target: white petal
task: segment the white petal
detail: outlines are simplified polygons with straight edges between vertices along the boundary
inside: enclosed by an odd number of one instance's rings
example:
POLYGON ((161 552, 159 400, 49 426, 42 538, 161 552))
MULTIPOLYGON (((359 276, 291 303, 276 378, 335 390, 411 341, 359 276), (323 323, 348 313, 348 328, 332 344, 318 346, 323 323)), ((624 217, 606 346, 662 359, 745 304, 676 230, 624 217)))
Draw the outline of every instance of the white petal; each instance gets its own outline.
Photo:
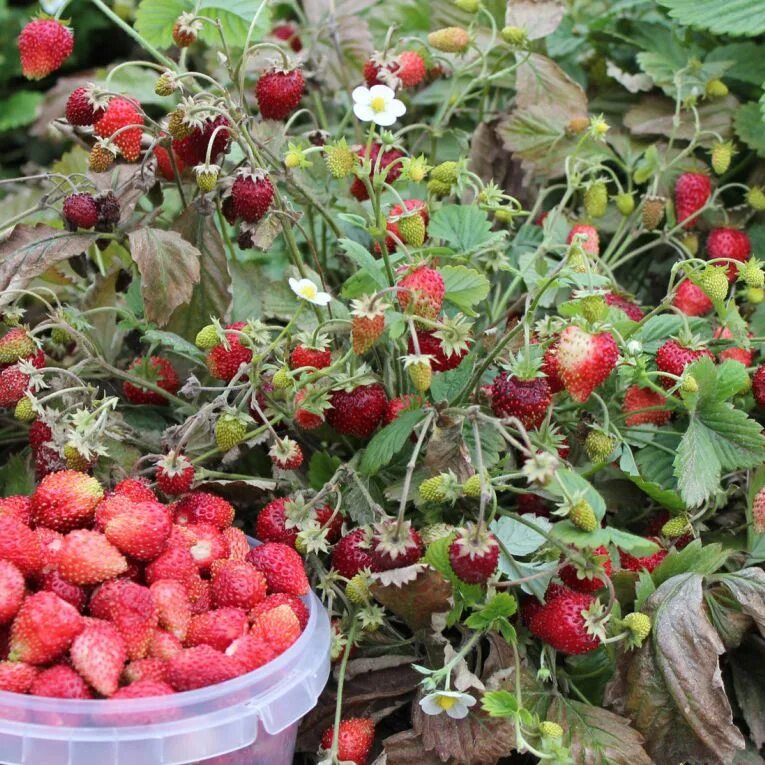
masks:
POLYGON ((370 99, 381 97, 387 102, 391 101, 395 97, 395 93, 389 86, 378 84, 369 89, 370 99))
POLYGON ((433 716, 440 715, 443 711, 442 707, 438 704, 435 697, 432 695, 421 699, 419 703, 424 713, 433 716))
POLYGON ((331 296, 327 293, 323 292, 318 292, 314 298, 309 301, 317 305, 324 306, 328 304, 332 300, 331 296))
POLYGON ((395 124, 396 118, 393 114, 388 111, 374 113, 373 117, 375 124, 386 127, 395 124))
POLYGON ((358 86, 352 93, 352 97, 354 102, 358 104, 370 104, 372 96, 369 89, 363 86, 358 86))
POLYGON ((469 711, 467 707, 460 700, 456 704, 446 711, 448 716, 453 719, 464 719, 468 715, 469 711))
POLYGON ((393 99, 387 106, 386 111, 393 113, 395 117, 399 117, 403 116, 406 112, 406 108, 405 104, 401 101, 397 99, 393 99))
POLYGON ((296 278, 290 277, 289 280, 289 285, 293 292, 299 295, 300 283, 296 278))
POLYGON ((473 707, 476 703, 476 699, 468 694, 463 694, 460 701, 468 707, 473 707))
POLYGON ((356 103, 353 108, 354 113, 359 120, 366 122, 374 120, 376 114, 368 104, 364 104, 356 103))

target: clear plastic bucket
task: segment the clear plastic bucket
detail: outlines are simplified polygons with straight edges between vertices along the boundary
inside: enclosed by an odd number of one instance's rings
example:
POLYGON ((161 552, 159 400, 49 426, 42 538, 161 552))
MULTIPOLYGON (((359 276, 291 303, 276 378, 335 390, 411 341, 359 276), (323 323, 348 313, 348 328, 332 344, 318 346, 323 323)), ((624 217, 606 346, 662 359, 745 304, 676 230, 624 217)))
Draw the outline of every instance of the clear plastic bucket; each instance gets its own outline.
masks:
POLYGON ((38 697, 0 692, 0 764, 5 765, 221 765, 290 765, 293 759, 297 727, 301 718, 314 707, 329 675, 330 628, 328 614, 316 596, 311 592, 304 600, 311 614, 301 637, 277 659, 255 671, 229 681, 193 691, 152 698, 120 701, 99 700, 83 701, 38 697))

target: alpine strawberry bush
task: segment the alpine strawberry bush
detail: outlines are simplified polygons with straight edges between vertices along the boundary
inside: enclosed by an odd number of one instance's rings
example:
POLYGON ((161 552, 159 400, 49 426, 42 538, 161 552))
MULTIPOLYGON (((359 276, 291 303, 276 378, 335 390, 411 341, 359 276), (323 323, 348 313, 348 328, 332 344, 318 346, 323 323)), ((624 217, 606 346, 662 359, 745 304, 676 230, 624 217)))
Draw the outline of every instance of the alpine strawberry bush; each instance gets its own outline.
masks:
POLYGON ((17 42, 20 103, 7 106, 10 139, 29 153, 2 172, 0 237, 0 691, 68 699, 124 699, 171 695, 225 682, 268 664, 297 642, 308 622, 305 594, 315 589, 331 616, 333 676, 318 705, 302 722, 295 763, 519 763, 656 765, 762 763, 765 647, 765 339, 764 44, 734 36, 761 32, 762 11, 749 1, 753 28, 708 22, 719 0, 584 4, 483 0, 243 3, 78 0, 43 4, 46 13, 24 21, 17 42), (112 27, 121 57, 103 69, 80 70, 83 5, 112 27), (28 101, 32 93, 40 115, 13 117, 28 101))

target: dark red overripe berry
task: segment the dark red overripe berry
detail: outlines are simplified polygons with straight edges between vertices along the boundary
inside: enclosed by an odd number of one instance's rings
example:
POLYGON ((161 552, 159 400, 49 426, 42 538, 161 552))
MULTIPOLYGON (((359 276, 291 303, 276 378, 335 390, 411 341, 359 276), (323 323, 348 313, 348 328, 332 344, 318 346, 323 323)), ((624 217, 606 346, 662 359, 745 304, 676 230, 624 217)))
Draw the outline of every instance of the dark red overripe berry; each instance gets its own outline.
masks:
POLYGON ((499 418, 517 417, 527 429, 536 428, 542 423, 552 400, 552 394, 546 378, 541 377, 525 380, 519 378, 503 370, 492 382, 491 405, 493 413, 499 418))
POLYGON ((298 107, 303 94, 305 83, 301 69, 294 69, 290 71, 273 70, 263 73, 256 84, 255 92, 261 114, 265 119, 282 120, 298 107))
POLYGON ((388 399, 382 386, 376 382, 372 384, 359 386, 349 391, 343 390, 334 391, 330 397, 331 408, 326 411, 326 421, 339 433, 364 439, 369 438, 381 422, 386 410, 388 399))

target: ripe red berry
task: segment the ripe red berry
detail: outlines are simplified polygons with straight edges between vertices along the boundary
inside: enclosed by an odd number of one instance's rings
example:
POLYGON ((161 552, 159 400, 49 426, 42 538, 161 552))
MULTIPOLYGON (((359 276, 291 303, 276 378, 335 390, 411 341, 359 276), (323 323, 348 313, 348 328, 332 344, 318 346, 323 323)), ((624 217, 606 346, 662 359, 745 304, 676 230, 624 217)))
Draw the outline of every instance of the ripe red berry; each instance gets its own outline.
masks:
POLYGON ((698 317, 703 316, 709 313, 713 310, 714 306, 711 300, 699 286, 687 279, 685 279, 678 285, 676 293, 673 298, 672 304, 683 313, 689 316, 694 316, 698 317))
POLYGON ((292 351, 290 355, 290 367, 292 370, 304 367, 311 367, 317 369, 322 369, 331 365, 331 349, 327 347, 315 348, 305 345, 299 343, 292 351))
MULTIPOLYGON (((601 589, 605 586, 605 582, 600 578, 596 576, 591 577, 584 576, 580 576, 576 566, 570 563, 568 563, 559 570, 559 575, 564 584, 573 590, 580 592, 595 592, 601 589)), ((612 564, 606 547, 602 546, 592 549, 592 555, 605 558, 601 565, 605 574, 610 577, 612 570, 612 564)))
POLYGON ((212 569, 211 598, 215 608, 231 607, 249 610, 265 599, 267 587, 265 576, 245 561, 223 560, 214 562, 212 569))
POLYGON ((30 382, 30 377, 21 370, 17 363, 6 367, 0 371, 0 408, 3 408, 15 406, 24 395, 30 382))
POLYGON ((373 571, 377 569, 371 554, 369 536, 366 530, 358 527, 341 538, 333 548, 331 562, 332 569, 345 578, 350 579, 364 569, 367 568, 373 571))
POLYGON ((182 497, 175 505, 175 521, 179 524, 210 524, 221 530, 231 526, 234 518, 234 508, 226 499, 207 492, 195 491, 182 497))
POLYGON ((113 140, 114 144, 120 149, 124 158, 129 162, 134 162, 139 158, 141 145, 142 129, 144 118, 139 110, 136 102, 126 98, 119 97, 111 99, 104 114, 93 125, 94 132, 98 137, 107 138, 120 131, 113 140), (136 126, 131 128, 126 127, 131 125, 136 126))
POLYGON ((205 644, 184 649, 169 659, 167 670, 167 681, 177 691, 187 691, 224 682, 240 675, 245 671, 242 664, 234 658, 205 644))
POLYGON ((237 332, 227 332, 226 337, 228 345, 220 344, 211 349, 206 359, 206 364, 211 375, 216 378, 225 382, 230 382, 236 374, 242 364, 251 362, 252 356, 252 349, 242 344, 242 339, 239 334, 246 326, 246 322, 238 322, 226 326, 226 330, 233 330, 237 332))
POLYGON ((293 52, 297 53, 302 50, 302 43, 298 33, 298 28, 293 22, 282 22, 275 25, 271 31, 271 34, 278 39, 288 43, 293 52))
POLYGON ((193 465, 184 455, 175 453, 164 456, 158 463, 155 478, 158 487, 164 494, 173 496, 183 494, 190 489, 194 479, 195 469, 193 465))
POLYGON ((66 197, 63 206, 63 216, 70 230, 74 231, 79 228, 88 230, 93 228, 98 223, 98 209, 94 199, 89 193, 75 193, 66 197))
POLYGON ((599 255, 599 236, 597 230, 593 226, 584 224, 576 224, 571 229, 567 237, 567 243, 571 244, 575 236, 579 235, 581 245, 583 250, 589 254, 594 255, 599 255))
POLYGON ((619 550, 620 563, 622 569, 638 573, 645 569, 648 573, 652 573, 664 559, 667 555, 667 550, 659 548, 656 552, 646 556, 637 557, 630 554, 623 550, 619 550))
POLYGON ((327 422, 339 433, 363 439, 369 438, 381 422, 387 406, 387 397, 383 388, 379 383, 359 386, 349 391, 341 390, 334 391, 330 397, 331 408, 327 410, 326 415, 327 422))
POLYGON ((247 561, 257 569, 262 572, 266 579, 270 593, 281 592, 299 596, 305 595, 309 589, 309 585, 304 566, 304 562, 300 555, 292 548, 282 543, 267 542, 251 550, 247 556, 247 561))
MULTIPOLYGON (((375 181, 378 173, 385 172, 386 183, 394 183, 399 177, 402 171, 401 163, 396 161, 404 157, 404 153, 397 149, 389 149, 384 151, 378 165, 377 159, 382 147, 375 143, 371 148, 369 155, 372 168, 369 179, 375 181)), ((351 194, 359 201, 366 201, 369 197, 366 187, 360 178, 356 177, 352 183, 350 190, 351 194)), ((362 160, 368 154, 365 147, 357 151, 362 160)))
MULTIPOLYGON (((163 146, 157 144, 154 148, 154 153, 157 160, 157 166, 162 176, 168 181, 173 181, 175 178, 175 172, 169 151, 163 146)), ((181 174, 185 168, 185 164, 181 158, 171 149, 178 174, 181 174)))
POLYGON ((72 30, 57 19, 47 18, 40 18, 30 22, 24 27, 19 36, 18 43, 22 73, 29 79, 40 79, 59 69, 71 54, 73 50, 74 39, 72 30))
POLYGON ((765 408, 765 365, 761 365, 756 370, 752 378, 752 388, 754 397, 757 404, 761 407, 765 408))
POLYGON ((289 71, 272 70, 264 73, 257 82, 255 92, 261 114, 264 119, 283 120, 298 107, 303 94, 305 83, 301 69, 294 69, 289 71))
POLYGON ((424 60, 420 54, 415 51, 403 51, 397 58, 397 67, 394 72, 396 77, 399 79, 403 88, 408 89, 414 88, 424 80, 427 74, 427 69, 424 60))
POLYGON ((45 697, 86 700, 94 698, 94 694, 85 681, 76 671, 66 664, 56 664, 38 673, 29 690, 30 695, 45 697))
POLYGON ((253 622, 260 616, 268 611, 283 605, 288 605, 293 611, 298 620, 301 630, 305 629, 309 619, 310 615, 307 607, 299 597, 285 593, 275 593, 267 596, 261 601, 250 611, 249 616, 250 621, 253 622))
POLYGON ((394 421, 402 412, 421 407, 423 402, 421 396, 405 395, 388 400, 383 418, 383 424, 388 425, 394 421))
POLYGON ((404 312, 410 311, 417 316, 430 319, 435 319, 441 311, 445 290, 444 279, 438 271, 424 264, 405 274, 397 283, 397 295, 399 304, 404 312))
POLYGON ((308 393, 306 389, 302 389, 295 394, 295 413, 294 418, 297 425, 304 430, 313 430, 321 426, 324 422, 324 418, 320 415, 301 407, 300 403, 304 400, 308 393))
POLYGON ((274 197, 274 188, 268 176, 261 172, 252 173, 243 172, 238 175, 231 188, 231 196, 233 200, 233 206, 236 217, 250 223, 256 222, 263 218, 270 208, 274 197))
MULTIPOLYGON (((459 366, 463 358, 468 354, 468 349, 457 351, 447 355, 444 349, 442 342, 435 334, 435 330, 416 329, 416 333, 421 354, 432 356, 430 363, 432 371, 436 373, 448 371, 459 366)), ((408 343, 408 354, 415 354, 414 342, 410 335, 408 343)))
POLYGON ((469 528, 459 531, 449 547, 448 554, 451 567, 455 574, 463 581, 470 584, 484 584, 496 570, 500 552, 499 545, 493 534, 487 533, 484 529, 469 528))
POLYGON ((597 648, 600 644, 600 640, 589 633, 582 612, 588 609, 596 602, 592 595, 565 590, 548 597, 546 603, 529 619, 528 626, 533 634, 562 653, 572 655, 587 653, 597 648))
POLYGON ((644 316, 644 311, 634 301, 616 293, 609 291, 604 296, 605 303, 609 306, 615 307, 622 310, 631 320, 638 322, 642 320, 644 316))
MULTIPOLYGON (((713 229, 709 234, 706 244, 706 248, 709 259, 726 258, 742 263, 749 260, 752 248, 750 239, 746 232, 741 230, 723 227, 713 229)), ((736 263, 728 263, 728 279, 731 283, 736 279, 738 272, 736 263)), ((725 265, 723 262, 718 265, 725 265)))
POLYGON ((104 110, 95 103, 91 97, 91 90, 86 87, 79 87, 72 92, 67 101, 65 109, 65 115, 68 122, 74 126, 90 126, 103 116, 104 110))
MULTIPOLYGON (((687 347, 674 340, 667 340, 658 350, 656 354, 656 364, 659 371, 668 373, 676 377, 682 376, 686 366, 703 357, 714 359, 713 355, 707 348, 695 349, 687 347)), ((678 380, 661 375, 658 382, 667 389, 674 387, 678 380)))
MULTIPOLYGON (((339 761, 351 762, 357 765, 366 765, 374 740, 375 729, 373 720, 369 718, 351 718, 341 720, 338 733, 338 748, 337 757, 339 761)), ((322 735, 321 745, 324 750, 331 750, 334 734, 334 725, 322 735)))
MULTIPOLYGON (((131 364, 128 369, 137 376, 155 384, 161 389, 173 395, 177 392, 179 385, 177 373, 169 360, 158 356, 152 356, 147 362, 145 357, 138 357, 131 364)), ((167 397, 155 391, 131 382, 125 381, 123 385, 123 392, 126 398, 131 404, 140 405, 166 405, 170 402, 167 397)))
POLYGON ((62 532, 87 526, 93 522, 96 506, 103 497, 103 489, 96 479, 78 471, 66 470, 47 475, 39 484, 32 497, 32 517, 35 524, 62 532))
POLYGON ((692 215, 700 210, 705 206, 711 195, 711 182, 708 175, 700 173, 687 172, 681 174, 676 181, 674 192, 676 220, 683 224, 684 228, 691 228, 699 221, 698 215, 691 220, 686 220, 692 215))
POLYGON ((493 413, 499 418, 512 417, 517 417, 527 429, 536 428, 543 422, 552 400, 552 393, 546 378, 540 377, 524 380, 503 370, 492 382, 491 405, 493 413))
POLYGON ((412 527, 411 522, 407 521, 400 523, 395 519, 387 519, 376 525, 372 539, 370 551, 374 565, 377 570, 382 571, 409 566, 419 561, 424 552, 424 546, 418 532, 412 527))
MULTIPOLYGON (((718 359, 721 363, 726 360, 734 360, 740 362, 743 366, 749 367, 753 365, 755 355, 755 350, 751 348, 747 349, 734 345, 734 346, 726 348, 718 352, 718 359)), ((728 327, 717 327, 713 335, 714 339, 733 340, 733 334, 728 327)))
MULTIPOLYGON (((184 166, 191 167, 206 162, 208 150, 210 147, 210 162, 216 162, 220 154, 226 153, 229 149, 230 141, 229 121, 225 116, 219 115, 214 118, 208 118, 201 126, 193 128, 188 135, 181 139, 173 139, 171 147, 176 157, 180 160, 179 173, 184 166)), ((171 172, 169 180, 174 177, 171 172)))
POLYGON ((671 418, 673 412, 665 407, 666 398, 659 393, 649 388, 644 388, 637 385, 632 385, 626 390, 622 410, 627 416, 624 423, 629 427, 645 424, 652 424, 659 426, 667 423, 671 418))

